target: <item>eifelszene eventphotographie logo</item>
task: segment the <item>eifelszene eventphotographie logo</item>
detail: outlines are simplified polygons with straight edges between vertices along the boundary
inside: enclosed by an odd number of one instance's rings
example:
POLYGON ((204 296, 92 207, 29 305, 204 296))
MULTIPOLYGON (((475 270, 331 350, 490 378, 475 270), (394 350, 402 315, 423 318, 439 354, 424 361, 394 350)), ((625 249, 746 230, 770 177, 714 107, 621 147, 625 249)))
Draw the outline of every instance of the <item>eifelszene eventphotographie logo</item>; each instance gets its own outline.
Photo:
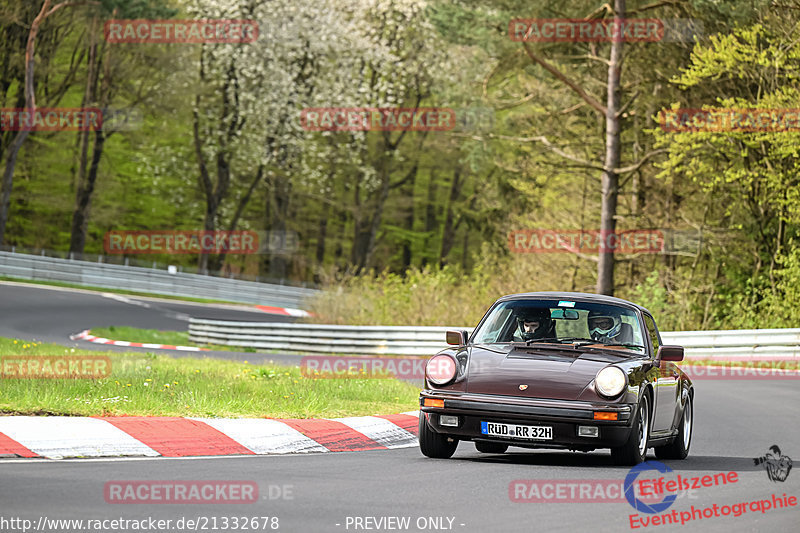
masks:
POLYGON ((753 459, 755 466, 761 465, 767 472, 768 478, 773 482, 783 482, 787 479, 792 467, 792 460, 787 456, 782 454, 780 448, 776 445, 772 445, 764 456, 753 459))

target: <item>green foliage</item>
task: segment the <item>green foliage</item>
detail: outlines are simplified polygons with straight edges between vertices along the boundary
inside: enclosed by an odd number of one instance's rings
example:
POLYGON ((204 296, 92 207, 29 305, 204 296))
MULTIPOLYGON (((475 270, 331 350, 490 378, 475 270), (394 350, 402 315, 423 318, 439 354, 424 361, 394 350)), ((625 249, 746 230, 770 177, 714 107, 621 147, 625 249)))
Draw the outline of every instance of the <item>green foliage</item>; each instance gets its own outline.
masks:
MULTIPOLYGON (((726 233, 712 237, 703 255, 723 277, 712 280, 716 296, 702 305, 703 294, 688 298, 705 311, 704 324, 727 328, 752 327, 775 327, 779 324, 790 325, 786 303, 794 301, 791 283, 798 281, 792 269, 793 245, 800 231, 800 181, 798 177, 798 149, 800 134, 792 131, 720 132, 692 132, 670 133, 654 130, 658 145, 668 150, 668 157, 659 164, 661 179, 697 184, 702 195, 687 201, 703 211, 703 224, 727 228, 726 233), (779 312, 775 301, 785 302, 779 312)), ((695 46, 690 64, 675 80, 681 87, 695 91, 725 88, 726 96, 718 96, 712 107, 732 109, 769 109, 796 108, 800 93, 796 87, 800 50, 795 41, 788 46, 778 28, 758 24, 711 38, 709 44, 695 46)))
POLYGON ((648 309, 658 321, 660 328, 664 330, 672 329, 672 325, 668 315, 668 292, 660 283, 658 271, 654 271, 648 275, 644 282, 637 285, 633 292, 632 299, 638 304, 648 309))
POLYGON ((319 323, 374 325, 474 326, 493 302, 500 296, 507 294, 548 290, 587 290, 588 281, 574 278, 575 270, 570 264, 573 259, 562 255, 546 257, 541 255, 514 257, 500 257, 487 244, 481 248, 480 258, 468 274, 456 266, 411 268, 402 275, 386 271, 360 276, 347 276, 342 279, 331 276, 323 280, 328 288, 311 302, 312 321, 319 323))
POLYGON ((179 10, 171 7, 169 0, 100 0, 100 9, 107 15, 113 15, 118 19, 168 19, 173 17, 178 14, 179 10))

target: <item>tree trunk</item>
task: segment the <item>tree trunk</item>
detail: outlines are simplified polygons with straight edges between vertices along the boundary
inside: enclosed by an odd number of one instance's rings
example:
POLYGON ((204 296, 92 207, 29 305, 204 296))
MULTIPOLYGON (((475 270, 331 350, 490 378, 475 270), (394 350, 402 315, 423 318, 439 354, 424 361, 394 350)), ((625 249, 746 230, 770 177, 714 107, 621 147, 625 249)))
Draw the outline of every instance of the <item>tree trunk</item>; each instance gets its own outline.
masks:
MULTIPOLYGON (((193 112, 193 141, 198 167, 198 178, 201 191, 205 197, 206 207, 203 227, 204 231, 211 232, 216 231, 219 210, 228 192, 231 181, 231 162, 233 158, 229 151, 229 146, 234 138, 240 133, 243 124, 240 120, 238 107, 230 95, 230 87, 238 85, 238 78, 232 61, 228 67, 221 91, 221 107, 218 114, 220 122, 227 125, 223 133, 213 141, 215 165, 216 181, 212 180, 206 159, 203 153, 203 139, 201 139, 201 121, 198 111, 202 106, 200 94, 196 94, 193 112)), ((198 271, 202 274, 209 275, 209 254, 201 252, 198 263, 198 271)), ((199 78, 201 82, 206 82, 205 48, 201 52, 199 78)))
MULTIPOLYGON (((17 91, 16 98, 11 105, 7 105, 6 98, 9 92, 9 88, 15 84, 21 87, 25 87, 25 64, 17 68, 16 59, 26 48, 29 33, 26 28, 29 20, 33 20, 37 15, 36 5, 31 4, 19 13, 22 23, 8 19, 0 21, 0 33, 3 37, 0 41, 3 45, 0 55, 0 101, 0 107, 6 107, 21 108, 25 107, 25 91, 17 91)), ((10 147, 15 136, 13 131, 1 131, 0 136, 0 161, 3 161, 6 148, 10 147)))
MULTIPOLYGON (((318 268, 323 266, 326 249, 326 243, 328 222, 330 207, 326 202, 323 208, 323 212, 321 213, 318 225, 316 249, 315 256, 318 268)), ((315 282, 319 283, 318 275, 315 273, 315 282)))
MULTIPOLYGON (((26 110, 31 113, 35 113, 34 76, 35 52, 35 41, 42 21, 63 7, 82 4, 86 2, 62 2, 50 8, 52 0, 44 0, 41 10, 31 24, 26 45, 25 62, 25 80, 24 89, 26 110)), ((13 176, 18 154, 30 131, 23 130, 18 132, 11 144, 4 171, 1 185, 2 193, 0 197, 0 246, 4 241, 10 203, 10 197, 13 185, 13 176)))
POLYGON ((390 178, 387 164, 382 162, 383 180, 380 195, 377 199, 374 212, 365 235, 364 248, 364 253, 358 265, 359 271, 363 270, 369 263, 374 251, 377 239, 377 234, 381 223, 383 212, 389 192, 390 184, 390 178))
POLYGON ((76 254, 83 254, 85 246, 88 227, 89 215, 92 196, 98 175, 99 167, 103 151, 106 138, 102 130, 95 131, 95 141, 93 149, 92 158, 85 184, 81 184, 77 192, 76 205, 72 220, 70 250, 76 254))
MULTIPOLYGON (((274 204, 271 210, 272 218, 270 226, 270 230, 285 233, 287 228, 288 213, 291 189, 291 184, 287 176, 277 175, 273 181, 273 196, 274 204)), ((281 280, 287 278, 288 268, 288 259, 286 254, 282 251, 272 252, 270 256, 269 269, 269 277, 281 280)))
POLYGON ((351 262, 357 275, 366 269, 373 252, 382 217, 383 210, 389 193, 390 185, 390 174, 387 160, 391 159, 391 154, 396 149, 396 145, 392 146, 384 135, 384 143, 385 149, 378 153, 386 153, 385 157, 378 160, 378 174, 380 178, 380 190, 378 196, 371 202, 360 202, 360 188, 357 184, 354 190, 355 194, 354 231, 354 238, 351 258, 351 262), (363 208, 368 206, 373 208, 365 214, 363 208))
MULTIPOLYGON (((93 150, 91 166, 95 167, 95 171, 92 177, 87 176, 89 164, 88 159, 90 130, 86 129, 79 133, 79 163, 76 192, 76 197, 71 226, 70 247, 69 252, 78 256, 83 254, 85 246, 86 234, 88 228, 89 208, 92 194, 97 176, 96 167, 99 165, 104 139, 102 131, 95 132, 95 145, 93 150)), ((82 105, 85 109, 94 102, 96 84, 99 73, 97 61, 97 44, 95 40, 95 30, 97 18, 93 17, 89 30, 89 37, 90 41, 87 62, 88 72, 82 105)))
MULTIPOLYGON (((436 211, 437 213, 436 197, 437 187, 435 175, 435 169, 430 170, 427 194, 427 200, 425 216, 425 250, 430 250, 434 234, 437 224, 436 211)), ((429 262, 429 258, 426 252, 422 259, 422 267, 426 266, 429 262)))
MULTIPOLYGON (((619 37, 612 40, 608 71, 606 117, 606 148, 602 186, 601 219, 600 227, 603 243, 615 243, 616 239, 611 237, 616 228, 616 213, 619 187, 617 170, 620 162, 620 118, 618 114, 620 107, 620 79, 622 60, 623 37, 620 31, 619 37)), ((614 269, 615 263, 614 250, 606 246, 602 246, 599 254, 597 288, 597 294, 614 295, 614 269)), ((625 0, 615 0, 614 7, 615 20, 621 22, 625 16, 625 0)))
POLYGON ((455 233, 455 228, 453 206, 459 197, 463 183, 461 179, 460 169, 455 169, 453 180, 451 185, 444 226, 441 246, 440 250, 439 265, 443 267, 450 252, 454 243, 455 233))
POLYGON ((402 271, 405 272, 411 267, 412 259, 412 247, 413 241, 411 237, 414 231, 415 209, 414 195, 416 180, 416 171, 411 176, 409 184, 407 186, 407 190, 403 197, 408 198, 409 206, 408 204, 405 219, 405 226, 408 236, 403 245, 402 256, 402 271))
MULTIPOLYGON (((263 180, 264 166, 260 165, 255 177, 245 194, 240 198, 235 212, 228 227, 229 232, 235 231, 247 205, 248 204, 257 185, 263 180)), ((223 250, 211 259, 209 259, 209 270, 222 270, 225 259, 227 254, 227 250, 223 250)))

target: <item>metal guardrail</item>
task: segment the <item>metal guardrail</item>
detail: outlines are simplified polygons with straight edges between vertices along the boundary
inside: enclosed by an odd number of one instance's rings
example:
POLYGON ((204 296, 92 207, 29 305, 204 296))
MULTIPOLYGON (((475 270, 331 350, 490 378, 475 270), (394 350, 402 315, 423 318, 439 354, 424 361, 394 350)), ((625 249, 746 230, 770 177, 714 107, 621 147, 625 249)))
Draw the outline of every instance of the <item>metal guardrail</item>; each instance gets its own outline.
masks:
POLYGON ((239 322, 190 318, 189 337, 192 342, 288 351, 292 353, 374 355, 431 355, 445 347, 445 330, 454 328, 432 327, 397 327, 326 325, 264 322, 239 322))
MULTIPOLYGON (((445 347, 445 331, 449 329, 465 329, 471 332, 471 328, 358 326, 277 323, 265 322, 239 322, 191 318, 189 329, 190 339, 194 342, 285 351, 304 354, 399 355, 431 355, 445 347)), ((800 359, 800 329, 767 329, 759 330, 704 331, 688 332, 662 332, 662 341, 666 344, 676 344, 684 346, 687 359, 715 359, 724 360, 747 359, 800 359)))
POLYGON ((783 360, 800 359, 800 329, 761 329, 759 330, 724 330, 673 332, 662 332, 661 336, 664 343, 681 345, 685 347, 686 359, 710 359, 725 360, 748 359, 778 359, 783 360))
POLYGON ((304 300, 319 292, 315 289, 244 281, 220 277, 216 277, 138 267, 118 265, 5 252, 0 251, 0 275, 38 281, 58 281, 82 285, 166 295, 203 298, 302 309, 304 300))

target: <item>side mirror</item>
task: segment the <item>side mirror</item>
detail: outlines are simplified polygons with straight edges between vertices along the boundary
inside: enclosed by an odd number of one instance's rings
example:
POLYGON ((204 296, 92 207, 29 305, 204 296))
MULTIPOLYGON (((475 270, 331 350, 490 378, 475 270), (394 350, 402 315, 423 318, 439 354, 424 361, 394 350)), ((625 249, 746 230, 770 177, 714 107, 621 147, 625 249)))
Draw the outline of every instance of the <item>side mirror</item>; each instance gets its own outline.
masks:
POLYGON ((449 330, 446 333, 446 340, 447 344, 461 346, 466 345, 468 336, 467 331, 449 330))
POLYGON ((672 345, 661 345, 657 351, 656 359, 663 361, 682 361, 684 358, 684 349, 682 346, 672 345))

